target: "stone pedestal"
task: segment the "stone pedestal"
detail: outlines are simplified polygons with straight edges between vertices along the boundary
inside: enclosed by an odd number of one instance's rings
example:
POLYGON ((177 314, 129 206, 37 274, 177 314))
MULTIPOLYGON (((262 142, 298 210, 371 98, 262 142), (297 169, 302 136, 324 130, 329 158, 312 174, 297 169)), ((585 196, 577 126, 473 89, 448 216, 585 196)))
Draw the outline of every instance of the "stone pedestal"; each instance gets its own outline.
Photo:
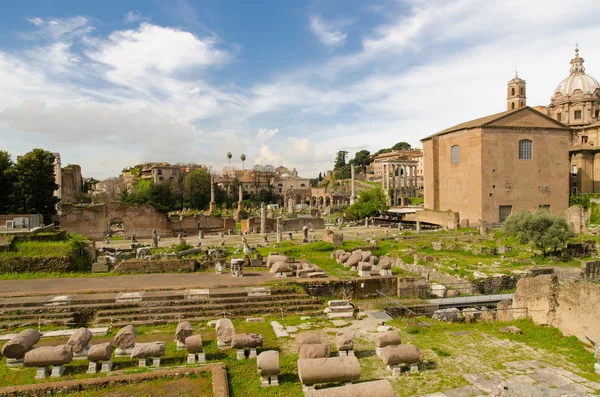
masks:
POLYGON ((355 356, 355 354, 353 350, 340 350, 339 352, 339 356, 355 356))
POLYGON ((138 362, 138 367, 142 368, 146 367, 147 364, 146 360, 147 362, 146 358, 140 358, 138 362))
POLYGON ((6 362, 7 367, 18 367, 23 366, 23 361, 25 360, 21 359, 8 358, 7 357, 6 362))
POLYGON ((176 343, 176 350, 185 350, 186 348, 185 344, 177 340, 176 343))
POLYGON ((218 348, 221 350, 227 350, 231 348, 231 344, 227 342, 225 342, 218 340, 217 343, 218 348))
POLYGON ((245 353, 244 349, 237 349, 237 353, 236 358, 237 360, 241 360, 245 359, 245 353))
POLYGON ((413 373, 417 373, 419 372, 419 368, 418 364, 415 363, 410 365, 410 372, 413 373))
POLYGON ((383 350, 383 348, 376 348, 376 353, 377 357, 381 357, 381 354, 383 350))
POLYGON ((49 376, 54 377, 61 377, 65 370, 65 366, 63 365, 54 365, 52 368, 51 375, 49 376))
POLYGON ((359 277, 369 277, 371 276, 370 271, 362 270, 358 271, 359 277))
POLYGON ((35 379, 41 380, 39 379, 45 379, 50 373, 50 368, 48 367, 38 367, 36 372, 35 379))
POLYGON ((107 373, 111 371, 113 365, 112 360, 107 360, 102 363, 101 373, 107 373))
POLYGON ((261 387, 279 386, 278 380, 278 376, 276 375, 272 375, 270 376, 261 376, 261 387))
POLYGON ((250 358, 256 358, 257 356, 257 352, 256 348, 250 348, 249 357, 250 358))
POLYGON ((388 365, 388 369, 392 372, 392 375, 396 376, 401 374, 401 367, 398 365, 388 365))
MULTIPOLYGON (((189 355, 188 353, 187 363, 190 364, 195 364, 196 362, 196 354, 194 353, 190 353, 189 355)), ((197 353, 197 362, 199 363, 203 363, 206 361, 205 354, 204 352, 200 353, 197 353)))
POLYGON ((97 362, 90 361, 88 367, 87 374, 95 374, 97 371, 97 362))
POLYGON ((152 366, 155 368, 160 368, 161 358, 159 357, 154 357, 153 360, 152 366))
POLYGON ((379 273, 380 273, 381 276, 387 276, 392 275, 392 273, 391 269, 380 269, 379 273))

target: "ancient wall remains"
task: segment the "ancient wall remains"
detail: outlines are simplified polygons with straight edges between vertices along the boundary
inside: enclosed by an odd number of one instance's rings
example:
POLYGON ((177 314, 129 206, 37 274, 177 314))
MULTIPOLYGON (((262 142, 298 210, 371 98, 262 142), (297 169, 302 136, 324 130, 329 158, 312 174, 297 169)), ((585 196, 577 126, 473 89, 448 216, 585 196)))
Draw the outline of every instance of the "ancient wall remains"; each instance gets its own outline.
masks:
POLYGON ((452 230, 458 229, 460 223, 459 216, 458 212, 446 211, 441 211, 426 209, 417 211, 411 219, 412 220, 440 225, 442 227, 452 230))
POLYGON ((68 272, 76 270, 76 266, 74 258, 70 256, 60 256, 56 257, 30 257, 8 258, 0 259, 0 273, 11 273, 34 272, 68 272))
POLYGON ((311 229, 325 229, 325 224, 324 219, 319 217, 314 217, 310 218, 301 218, 283 219, 283 232, 298 231, 302 231, 303 227, 306 226, 311 229))
POLYGON ((110 222, 116 220, 122 220, 124 225, 125 230, 128 236, 135 234, 139 238, 150 238, 154 228, 160 236, 171 235, 171 226, 166 217, 151 206, 123 203, 107 203, 84 208, 73 207, 60 216, 60 228, 69 232, 81 234, 95 240, 99 240, 103 239, 108 229, 110 222))
MULTIPOLYGON (((518 282, 513 302, 513 308, 527 308, 528 315, 538 324, 551 325, 557 327, 566 335, 574 335, 584 342, 588 342, 588 338, 595 342, 600 342, 600 285, 595 285, 587 281, 575 280, 566 281, 559 285, 557 275, 544 275, 536 277, 523 279, 518 282)), ((522 318, 525 314, 514 312, 515 318, 522 318)))
POLYGON ((585 209, 581 206, 573 206, 568 208, 565 212, 565 216, 567 223, 571 225, 575 233, 579 234, 583 234, 588 232, 586 225, 587 218, 585 209))
POLYGON ((302 283, 301 286, 311 296, 335 299, 340 299, 344 297, 356 299, 370 298, 374 298, 378 296, 377 291, 391 291, 395 292, 397 288, 397 277, 393 276, 378 277, 358 278, 353 280, 320 281, 314 280, 309 283, 302 283))
POLYGON ((184 216, 173 214, 175 215, 170 215, 169 220, 172 229, 172 233, 176 235, 181 232, 187 232, 188 234, 197 233, 200 229, 206 232, 215 231, 220 231, 230 229, 235 229, 235 221, 231 218, 223 218, 212 216, 199 215, 191 216, 184 216))
POLYGON ((61 184, 59 188, 61 189, 61 200, 64 202, 75 203, 79 203, 81 200, 82 178, 81 171, 81 167, 78 165, 70 165, 61 169, 61 184))
POLYGON ((581 275, 582 279, 589 281, 600 281, 600 260, 596 260, 592 261, 581 261, 581 275))
POLYGON ((165 273, 188 272, 193 272, 196 264, 196 260, 192 258, 190 259, 174 259, 152 260, 142 260, 132 259, 120 262, 113 270, 116 273, 126 274, 127 273, 165 273))
MULTIPOLYGON (((251 218, 241 220, 241 231, 247 233, 261 233, 261 221, 260 217, 253 217, 251 218)), ((266 233, 276 232, 276 219, 266 218, 266 233)))

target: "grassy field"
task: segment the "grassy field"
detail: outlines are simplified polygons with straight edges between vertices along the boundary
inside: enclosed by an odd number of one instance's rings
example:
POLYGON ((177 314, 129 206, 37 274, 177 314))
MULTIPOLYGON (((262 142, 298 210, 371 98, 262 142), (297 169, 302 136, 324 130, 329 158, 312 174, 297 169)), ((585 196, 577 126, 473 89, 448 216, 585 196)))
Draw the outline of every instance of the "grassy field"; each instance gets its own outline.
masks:
MULTIPOLYGON (((594 357, 576 337, 565 337, 555 328, 538 326, 527 320, 503 323, 449 324, 429 319, 420 319, 429 326, 417 326, 415 320, 397 319, 389 323, 398 329, 403 343, 411 343, 421 348, 424 354, 424 363, 422 371, 415 375, 391 378, 398 395, 402 397, 451 389, 467 385, 464 374, 503 370, 505 362, 525 360, 537 360, 561 367, 594 382, 600 382, 600 377, 593 372, 594 357), (516 325, 524 331, 522 335, 500 333, 500 328, 507 324, 516 325)), ((213 329, 204 323, 194 324, 195 332, 203 335, 205 339, 205 352, 209 363, 223 363, 227 366, 231 397, 241 397, 302 396, 296 365, 297 357, 293 339, 277 339, 270 325, 272 319, 287 326, 310 322, 313 330, 319 330, 335 352, 335 334, 337 330, 329 320, 322 318, 313 318, 304 322, 298 315, 282 319, 277 317, 267 318, 265 322, 247 323, 242 320, 233 320, 237 333, 261 333, 264 339, 264 346, 260 351, 273 349, 280 351, 280 387, 270 388, 261 388, 255 360, 236 360, 235 350, 221 351, 217 348, 213 329)), ((374 352, 375 323, 371 328, 364 327, 365 321, 356 321, 352 327, 359 333, 354 347, 361 366, 361 382, 389 377, 389 372, 374 352)), ((186 366, 186 352, 176 350, 173 341, 175 326, 138 327, 138 342, 167 341, 167 356, 162 359, 162 367, 186 366)), ((34 383, 35 369, 27 368, 15 371, 7 368, 3 359, 0 363, 0 385, 13 385, 34 383)), ((111 389, 108 395, 145 396, 156 387, 156 396, 165 395, 173 381, 153 381, 145 384, 136 395, 135 386, 111 389)), ((93 376, 86 374, 87 360, 69 363, 65 376, 60 380, 83 379, 93 376)), ((137 369, 137 361, 126 358, 114 359, 114 371, 124 374, 144 372, 150 369, 137 369)), ((66 338, 58 339, 43 339, 38 345, 65 343, 66 338)), ((182 388, 181 395, 187 395, 187 381, 172 387, 182 388)), ((104 395, 91 391, 74 395, 83 396, 95 396, 104 395)), ((110 340, 110 336, 93 338, 94 343, 110 340)), ((201 386, 206 379, 201 379, 197 384, 201 386)), ((49 377, 50 383, 59 379, 49 377)), ((98 373, 96 377, 107 376, 98 373)))

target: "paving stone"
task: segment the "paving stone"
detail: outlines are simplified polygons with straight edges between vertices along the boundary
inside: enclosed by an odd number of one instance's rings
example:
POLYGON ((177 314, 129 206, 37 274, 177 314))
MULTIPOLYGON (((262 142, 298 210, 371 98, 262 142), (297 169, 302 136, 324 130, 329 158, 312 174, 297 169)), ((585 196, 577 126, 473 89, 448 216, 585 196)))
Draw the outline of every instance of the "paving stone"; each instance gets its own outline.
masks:
POLYGON ((335 327, 343 327, 349 324, 348 323, 348 322, 341 320, 336 320, 332 322, 335 327))
POLYGON ((286 326, 285 329, 288 333, 296 333, 298 331, 298 327, 294 326, 286 326))
POLYGON ((512 382, 523 384, 533 384, 537 383, 537 381, 529 376, 527 375, 511 375, 508 379, 512 382))
POLYGON ((496 376, 491 376, 489 377, 483 374, 466 374, 462 376, 474 386, 483 392, 490 393, 496 388, 498 384, 502 383, 504 380, 503 378, 496 376))
POLYGON ((557 367, 553 366, 548 366, 548 369, 552 370, 552 371, 564 376, 576 382, 583 382, 587 381, 587 379, 573 373, 562 368, 557 367))
POLYGON ((505 366, 511 368, 518 370, 524 371, 531 370, 537 368, 539 368, 538 362, 534 360, 523 360, 525 361, 520 361, 510 362, 504 363, 505 366))
POLYGON ((444 394, 448 397, 471 397, 480 393, 480 390, 473 386, 467 386, 459 388, 445 391, 444 390, 444 394))
POLYGON ((600 391, 600 383, 590 381, 588 382, 582 382, 582 384, 597 391, 600 391))
POLYGON ((580 392, 585 393, 594 393, 594 390, 581 384, 575 383, 571 383, 573 384, 566 385, 559 388, 559 389, 564 390, 580 392))
POLYGON ((537 368, 531 376, 532 378, 549 386, 558 387, 564 386, 573 383, 572 380, 547 368, 537 368))

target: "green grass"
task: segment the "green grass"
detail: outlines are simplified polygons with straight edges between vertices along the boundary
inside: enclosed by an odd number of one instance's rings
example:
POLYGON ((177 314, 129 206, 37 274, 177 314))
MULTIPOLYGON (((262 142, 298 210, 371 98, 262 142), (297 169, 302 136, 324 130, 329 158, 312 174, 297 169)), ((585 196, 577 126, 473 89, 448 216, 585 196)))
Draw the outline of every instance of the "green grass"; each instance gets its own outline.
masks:
POLYGON ((8 251, 0 252, 0 260, 5 259, 28 257, 46 257, 67 256, 71 254, 73 250, 77 248, 71 241, 42 242, 36 241, 20 241, 15 243, 15 251, 8 251))

